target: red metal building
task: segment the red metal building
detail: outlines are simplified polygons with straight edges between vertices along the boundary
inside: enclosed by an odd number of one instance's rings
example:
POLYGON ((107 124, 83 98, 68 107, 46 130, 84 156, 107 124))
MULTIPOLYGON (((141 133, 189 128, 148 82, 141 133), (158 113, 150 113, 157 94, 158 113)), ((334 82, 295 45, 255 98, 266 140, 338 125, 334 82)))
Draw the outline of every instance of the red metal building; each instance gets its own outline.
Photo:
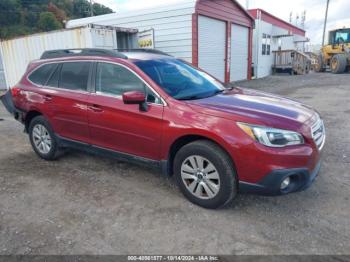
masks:
POLYGON ((244 80, 251 78, 252 46, 252 36, 254 21, 253 17, 237 2, 232 0, 198 0, 195 7, 195 12, 192 19, 193 23, 192 33, 193 35, 192 40, 193 64, 197 65, 211 73, 216 72, 215 76, 220 78, 220 62, 223 58, 220 55, 220 49, 224 51, 224 78, 225 82, 244 80), (219 42, 222 38, 216 34, 220 34, 223 30, 218 30, 221 24, 221 28, 225 28, 225 45, 219 42), (212 26, 213 30, 209 30, 212 26), (204 31, 207 30, 207 35, 204 31))
POLYGON ((90 24, 111 25, 138 29, 140 33, 149 30, 153 31, 150 35, 152 43, 152 47, 188 61, 202 68, 220 80, 227 82, 247 79, 251 79, 252 43, 252 33, 254 22, 254 18, 238 3, 234 0, 183 0, 176 4, 136 11, 118 12, 111 14, 79 19, 68 21, 66 26, 69 28, 90 24))

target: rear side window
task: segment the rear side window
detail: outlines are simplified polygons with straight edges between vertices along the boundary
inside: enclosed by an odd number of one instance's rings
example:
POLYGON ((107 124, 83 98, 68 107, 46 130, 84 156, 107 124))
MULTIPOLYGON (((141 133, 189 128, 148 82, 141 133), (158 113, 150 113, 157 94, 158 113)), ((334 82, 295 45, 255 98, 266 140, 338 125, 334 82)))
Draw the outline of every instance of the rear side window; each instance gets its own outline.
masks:
POLYGON ((53 71, 57 66, 57 64, 48 64, 40 67, 30 74, 29 77, 28 77, 30 81, 38 85, 45 85, 48 79, 53 71))
POLYGON ((81 90, 86 91, 87 89, 88 82, 90 69, 91 65, 91 62, 70 62, 68 63, 63 63, 61 70, 60 78, 59 83, 59 87, 62 88, 72 90, 81 90))

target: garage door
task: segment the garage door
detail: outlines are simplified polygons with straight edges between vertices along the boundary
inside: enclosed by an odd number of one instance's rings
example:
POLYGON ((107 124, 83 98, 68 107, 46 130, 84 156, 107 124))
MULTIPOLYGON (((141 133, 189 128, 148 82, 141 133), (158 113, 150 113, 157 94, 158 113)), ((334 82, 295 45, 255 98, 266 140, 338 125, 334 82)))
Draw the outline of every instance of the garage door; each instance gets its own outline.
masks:
POLYGON ((248 60, 249 38, 249 28, 245 27, 233 24, 232 23, 231 42, 231 66, 230 81, 238 81, 247 79, 248 69, 248 60))
POLYGON ((206 71, 215 77, 224 82, 225 76, 225 59, 226 27, 226 23, 222 21, 205 17, 203 16, 199 16, 198 27, 198 64, 200 68, 206 71))

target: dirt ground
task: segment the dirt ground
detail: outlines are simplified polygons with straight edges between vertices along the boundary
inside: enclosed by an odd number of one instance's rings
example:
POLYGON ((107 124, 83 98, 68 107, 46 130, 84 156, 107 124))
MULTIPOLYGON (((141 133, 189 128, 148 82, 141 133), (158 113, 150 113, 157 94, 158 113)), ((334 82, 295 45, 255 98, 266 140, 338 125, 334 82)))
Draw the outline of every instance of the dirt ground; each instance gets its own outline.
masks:
POLYGON ((313 185, 306 191, 279 197, 266 197, 247 195, 240 195, 231 207, 221 210, 205 210, 190 203, 178 191, 172 180, 165 179, 157 172, 127 163, 77 152, 71 152, 55 162, 47 162, 40 159, 34 154, 21 124, 17 122, 0 106, 0 160, 0 254, 276 254, 350 254, 350 78, 350 74, 336 75, 326 73, 301 76, 274 76, 263 79, 240 83, 244 87, 249 87, 284 95, 304 102, 318 109, 324 118, 327 131, 327 140, 323 154, 323 165, 319 176, 313 185))

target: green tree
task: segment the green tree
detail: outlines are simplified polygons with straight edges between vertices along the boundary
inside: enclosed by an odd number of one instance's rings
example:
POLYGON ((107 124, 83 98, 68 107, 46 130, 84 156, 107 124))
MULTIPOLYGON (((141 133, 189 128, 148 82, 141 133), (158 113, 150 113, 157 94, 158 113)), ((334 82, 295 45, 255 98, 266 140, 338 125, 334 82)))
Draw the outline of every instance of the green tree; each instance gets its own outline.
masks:
MULTIPOLYGON (((91 7, 88 0, 0 0, 0 39, 6 39, 18 36, 30 34, 38 32, 53 30, 62 28, 64 20, 74 19, 91 16, 91 7)), ((99 15, 111 13, 112 9, 96 3, 93 6, 93 11, 94 15, 99 15)))
POLYGON ((20 6, 17 1, 18 0, 0 0, 0 27, 4 26, 13 25, 19 23, 21 18, 20 7, 20 6))
POLYGON ((54 14, 50 12, 44 12, 40 14, 40 17, 38 23, 38 28, 42 30, 43 31, 48 31, 60 29, 62 28, 62 26, 56 18, 54 14))
POLYGON ((107 7, 97 3, 94 3, 93 6, 93 14, 96 16, 106 14, 113 13, 113 10, 107 7))
POLYGON ((74 18, 81 18, 90 16, 90 3, 85 0, 73 0, 73 14, 74 18))
POLYGON ((30 27, 35 28, 37 27, 37 23, 39 18, 39 14, 38 13, 31 10, 25 9, 24 10, 22 13, 22 20, 21 24, 26 25, 30 27))
POLYGON ((67 19, 66 14, 63 10, 59 8, 54 4, 50 2, 48 6, 48 11, 54 14, 57 20, 63 24, 63 20, 64 21, 67 19))
POLYGON ((73 13, 74 5, 72 0, 52 0, 51 3, 55 4, 58 8, 64 11, 68 18, 69 17, 73 17, 73 13))

